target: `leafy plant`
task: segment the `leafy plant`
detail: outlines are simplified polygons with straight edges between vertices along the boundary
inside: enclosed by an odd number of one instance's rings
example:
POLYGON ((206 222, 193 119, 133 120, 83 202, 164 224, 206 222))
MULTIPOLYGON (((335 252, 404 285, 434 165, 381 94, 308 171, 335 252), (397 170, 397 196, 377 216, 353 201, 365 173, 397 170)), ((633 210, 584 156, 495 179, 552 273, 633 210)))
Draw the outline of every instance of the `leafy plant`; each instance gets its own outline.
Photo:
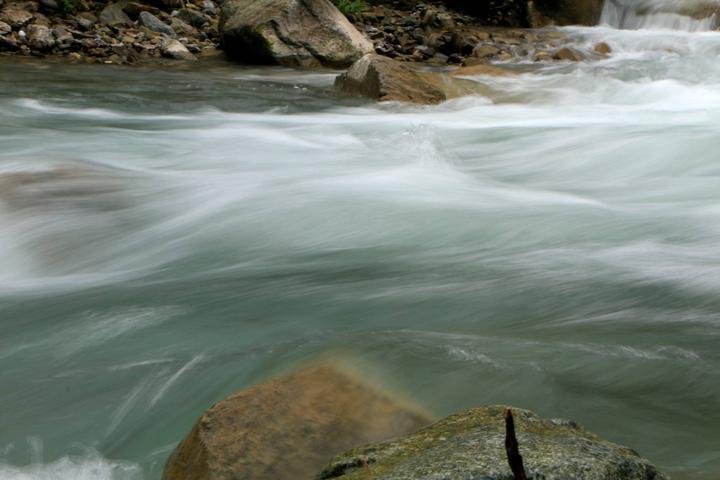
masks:
POLYGON ((366 7, 365 0, 333 0, 333 2, 340 12, 346 16, 351 15, 356 15, 361 13, 366 7))

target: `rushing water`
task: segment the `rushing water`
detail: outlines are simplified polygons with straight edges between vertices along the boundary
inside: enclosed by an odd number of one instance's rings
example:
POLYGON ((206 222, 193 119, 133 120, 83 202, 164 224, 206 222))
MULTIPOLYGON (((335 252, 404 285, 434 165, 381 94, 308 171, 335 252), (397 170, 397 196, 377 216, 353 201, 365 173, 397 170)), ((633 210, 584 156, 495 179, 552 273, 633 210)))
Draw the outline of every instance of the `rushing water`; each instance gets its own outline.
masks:
POLYGON ((511 403, 549 416, 572 418, 612 440, 631 445, 678 479, 708 479, 720 472, 720 162, 720 34, 587 28, 566 30, 583 46, 606 40, 615 51, 610 58, 575 64, 546 65, 518 76, 484 78, 494 91, 490 98, 463 98, 432 107, 380 105, 332 96, 332 75, 218 65, 186 70, 2 63, 0 76, 0 479, 158 479, 166 456, 208 404, 315 354, 341 349, 388 384, 411 395, 438 415, 485 403, 511 403))

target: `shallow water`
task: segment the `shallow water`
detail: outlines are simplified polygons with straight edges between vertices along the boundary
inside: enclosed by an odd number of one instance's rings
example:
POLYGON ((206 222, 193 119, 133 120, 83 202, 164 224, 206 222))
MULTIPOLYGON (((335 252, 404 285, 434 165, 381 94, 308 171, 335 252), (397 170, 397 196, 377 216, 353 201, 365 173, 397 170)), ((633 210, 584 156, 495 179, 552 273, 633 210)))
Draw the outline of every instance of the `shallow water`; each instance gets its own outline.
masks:
POLYGON ((678 479, 709 478, 720 473, 720 352, 720 199, 717 142, 720 132, 720 33, 567 29, 581 47, 605 40, 615 50, 611 58, 578 64, 552 64, 518 76, 482 78, 495 92, 489 98, 463 98, 432 107, 378 105, 331 95, 332 71, 315 74, 215 65, 189 70, 4 63, 0 69, 0 301, 0 479, 158 479, 167 455, 203 410, 221 397, 317 354, 341 350, 388 385, 414 397, 439 416, 479 404, 508 402, 548 416, 572 418, 611 440, 630 445, 678 479))

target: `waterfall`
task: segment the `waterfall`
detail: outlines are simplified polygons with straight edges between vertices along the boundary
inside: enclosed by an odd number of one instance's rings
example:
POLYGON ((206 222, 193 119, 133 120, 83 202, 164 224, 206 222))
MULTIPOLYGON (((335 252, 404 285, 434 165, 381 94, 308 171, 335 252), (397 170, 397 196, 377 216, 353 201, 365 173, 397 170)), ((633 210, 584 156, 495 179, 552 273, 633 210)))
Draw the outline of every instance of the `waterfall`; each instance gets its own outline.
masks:
POLYGON ((717 15, 720 10, 720 3, 715 0, 708 1, 676 0, 606 0, 604 6, 601 17, 600 24, 616 28, 633 30, 642 29, 667 29, 693 32, 714 30, 717 26, 717 15))

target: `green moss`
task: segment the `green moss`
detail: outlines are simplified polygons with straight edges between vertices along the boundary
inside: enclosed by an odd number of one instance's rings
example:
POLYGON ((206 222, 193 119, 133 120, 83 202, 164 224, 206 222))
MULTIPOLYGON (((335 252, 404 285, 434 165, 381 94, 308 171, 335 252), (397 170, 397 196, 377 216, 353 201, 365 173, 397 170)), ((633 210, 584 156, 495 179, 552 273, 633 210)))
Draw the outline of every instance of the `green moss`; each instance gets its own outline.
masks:
POLYGON ((356 15, 361 13, 365 10, 367 6, 364 0, 333 0, 333 2, 338 9, 342 13, 346 16, 351 15, 356 15))

